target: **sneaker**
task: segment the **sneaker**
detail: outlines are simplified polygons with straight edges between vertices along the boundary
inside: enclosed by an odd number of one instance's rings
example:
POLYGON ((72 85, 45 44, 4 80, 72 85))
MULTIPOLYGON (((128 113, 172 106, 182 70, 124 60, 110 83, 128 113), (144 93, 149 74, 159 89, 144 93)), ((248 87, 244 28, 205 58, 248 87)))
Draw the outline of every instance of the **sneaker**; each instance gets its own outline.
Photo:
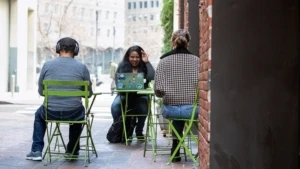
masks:
POLYGON ((145 140, 145 136, 141 133, 137 134, 136 133, 136 138, 139 140, 145 140))
POLYGON ((40 161, 42 160, 42 152, 38 151, 34 152, 31 151, 30 153, 26 155, 26 158, 27 160, 40 161))

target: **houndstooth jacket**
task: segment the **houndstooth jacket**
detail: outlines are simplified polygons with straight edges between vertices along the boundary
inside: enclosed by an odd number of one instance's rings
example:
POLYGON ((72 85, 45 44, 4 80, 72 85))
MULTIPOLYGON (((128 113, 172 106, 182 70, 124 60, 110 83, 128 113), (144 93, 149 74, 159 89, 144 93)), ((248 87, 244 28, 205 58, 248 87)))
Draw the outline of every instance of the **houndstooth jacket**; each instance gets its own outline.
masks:
POLYGON ((154 87, 156 96, 163 98, 163 103, 167 105, 187 105, 193 104, 196 98, 196 92, 198 83, 199 75, 199 57, 194 55, 184 48, 177 48, 167 53, 162 56, 157 68, 155 75, 155 82, 154 87))

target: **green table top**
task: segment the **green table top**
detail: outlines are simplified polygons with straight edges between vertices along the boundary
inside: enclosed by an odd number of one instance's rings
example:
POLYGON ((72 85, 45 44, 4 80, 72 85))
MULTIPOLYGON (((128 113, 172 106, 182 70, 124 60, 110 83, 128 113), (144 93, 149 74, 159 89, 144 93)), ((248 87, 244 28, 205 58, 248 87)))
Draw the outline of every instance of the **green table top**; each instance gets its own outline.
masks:
POLYGON ((138 94, 154 94, 154 90, 152 89, 153 90, 144 89, 146 90, 141 90, 136 93, 138 94))
POLYGON ((136 92, 140 91, 138 90, 115 90, 116 92, 123 93, 136 92))
POLYGON ((104 93, 102 92, 93 92, 93 95, 102 95, 104 93))
POLYGON ((131 93, 129 92, 133 93, 134 92, 138 94, 154 94, 154 92, 153 88, 146 88, 148 89, 134 90, 116 90, 116 92, 123 93, 131 93))

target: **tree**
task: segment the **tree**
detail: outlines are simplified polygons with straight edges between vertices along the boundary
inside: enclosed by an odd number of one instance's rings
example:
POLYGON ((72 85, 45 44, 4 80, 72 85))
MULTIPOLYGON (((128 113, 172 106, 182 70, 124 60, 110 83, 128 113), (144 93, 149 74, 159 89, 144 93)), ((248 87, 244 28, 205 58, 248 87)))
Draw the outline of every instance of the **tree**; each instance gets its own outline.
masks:
POLYGON ((174 4, 174 0, 163 0, 163 6, 161 14, 161 21, 164 33, 163 42, 162 54, 163 53, 165 53, 171 50, 172 48, 171 43, 170 45, 170 41, 173 31, 173 19, 174 7, 173 9, 174 4))
POLYGON ((68 10, 73 1, 74 0, 70 0, 67 4, 62 10, 62 14, 60 11, 59 13, 61 14, 57 17, 54 17, 53 14, 54 14, 54 10, 60 10, 60 8, 54 6, 56 3, 57 5, 59 1, 53 1, 49 4, 46 4, 49 11, 49 13, 43 13, 45 16, 45 14, 49 16, 43 17, 49 19, 49 20, 44 28, 44 26, 41 17, 41 10, 40 8, 41 0, 39 0, 37 7, 38 30, 42 37, 44 44, 48 50, 52 53, 52 58, 56 53, 56 52, 52 45, 53 44, 51 40, 50 35, 54 33, 55 32, 51 29, 53 26, 53 22, 56 22, 56 24, 58 27, 58 39, 62 38, 61 37, 61 34, 67 24, 65 23, 68 10))

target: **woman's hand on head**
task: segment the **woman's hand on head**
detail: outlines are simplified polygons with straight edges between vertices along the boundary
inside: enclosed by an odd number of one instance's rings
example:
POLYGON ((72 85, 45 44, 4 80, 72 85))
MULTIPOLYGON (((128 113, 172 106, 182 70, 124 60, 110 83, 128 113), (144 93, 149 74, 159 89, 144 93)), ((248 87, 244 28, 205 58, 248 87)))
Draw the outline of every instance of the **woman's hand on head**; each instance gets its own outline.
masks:
POLYGON ((144 63, 145 63, 149 62, 148 57, 148 56, 143 50, 141 51, 142 55, 142 59, 144 63))

